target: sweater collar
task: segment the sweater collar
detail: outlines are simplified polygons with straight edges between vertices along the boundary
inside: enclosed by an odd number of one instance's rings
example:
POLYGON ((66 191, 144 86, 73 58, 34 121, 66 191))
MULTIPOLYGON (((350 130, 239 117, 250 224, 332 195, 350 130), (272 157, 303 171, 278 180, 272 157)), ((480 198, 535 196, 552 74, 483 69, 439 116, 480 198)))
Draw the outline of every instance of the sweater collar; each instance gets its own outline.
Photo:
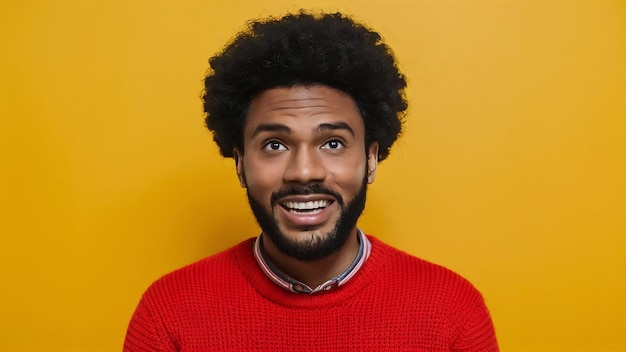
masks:
POLYGON ((263 273, 272 281, 279 286, 292 292, 301 293, 314 293, 327 292, 345 284, 357 273, 370 256, 372 246, 370 240, 365 236, 363 232, 357 229, 357 238, 359 243, 359 247, 355 258, 345 271, 314 288, 312 288, 300 281, 289 276, 281 271, 271 262, 262 246, 262 234, 256 238, 253 248, 253 252, 255 259, 263 273))

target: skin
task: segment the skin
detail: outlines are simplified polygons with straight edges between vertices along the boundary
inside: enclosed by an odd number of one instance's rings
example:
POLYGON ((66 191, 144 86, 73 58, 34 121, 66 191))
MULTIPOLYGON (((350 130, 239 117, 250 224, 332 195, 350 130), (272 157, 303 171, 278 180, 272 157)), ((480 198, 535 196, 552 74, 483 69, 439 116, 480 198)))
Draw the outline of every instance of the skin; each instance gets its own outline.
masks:
MULTIPOLYGON (((242 187, 247 188, 248 195, 271 217, 285 239, 297 247, 309 248, 317 246, 327 240, 338 222, 345 207, 364 186, 364 179, 368 184, 374 181, 377 166, 378 144, 375 142, 365 148, 365 130, 362 118, 352 98, 344 92, 322 85, 283 87, 266 90, 252 100, 244 127, 244 151, 234 149, 237 174, 242 187), (302 188, 311 185, 318 185, 329 193, 320 191, 310 194, 296 194, 286 191, 291 187, 302 188), (315 210, 297 211, 293 209, 294 204, 301 206, 310 201, 316 201, 315 210)), ((270 259, 280 270, 312 287, 316 286, 343 272, 354 259, 358 250, 356 225, 350 227, 346 240, 332 253, 313 260, 302 260, 281 251, 268 235, 263 235, 263 246, 270 259)))

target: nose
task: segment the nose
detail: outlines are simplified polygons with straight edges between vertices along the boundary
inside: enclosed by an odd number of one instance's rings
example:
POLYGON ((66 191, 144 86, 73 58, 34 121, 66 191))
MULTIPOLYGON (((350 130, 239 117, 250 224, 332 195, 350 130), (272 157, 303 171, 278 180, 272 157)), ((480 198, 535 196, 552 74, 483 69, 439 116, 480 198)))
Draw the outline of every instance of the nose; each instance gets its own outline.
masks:
POLYGON ((283 176, 284 182, 293 182, 303 184, 308 184, 314 182, 322 182, 326 177, 326 169, 320 155, 314 150, 302 149, 298 149, 296 153, 292 153, 291 157, 283 176))

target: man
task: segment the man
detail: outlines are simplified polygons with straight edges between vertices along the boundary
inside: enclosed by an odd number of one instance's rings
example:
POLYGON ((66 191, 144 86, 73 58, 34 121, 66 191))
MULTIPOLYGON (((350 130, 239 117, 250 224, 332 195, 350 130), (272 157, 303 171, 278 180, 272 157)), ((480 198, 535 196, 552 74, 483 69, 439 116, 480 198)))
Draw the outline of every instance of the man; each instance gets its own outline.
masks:
POLYGON ((306 12, 254 22, 209 62, 212 69, 205 79, 204 105, 207 123, 222 154, 235 160, 237 176, 262 231, 260 236, 162 277, 146 291, 129 325, 124 351, 273 351, 286 350, 309 351, 349 350, 386 351, 498 351, 493 325, 480 293, 469 283, 449 270, 403 253, 360 231, 355 225, 365 205, 367 185, 374 181, 379 162, 385 159, 400 132, 403 115, 408 105, 404 97, 405 78, 398 70, 393 55, 378 34, 340 14, 311 15, 306 12))

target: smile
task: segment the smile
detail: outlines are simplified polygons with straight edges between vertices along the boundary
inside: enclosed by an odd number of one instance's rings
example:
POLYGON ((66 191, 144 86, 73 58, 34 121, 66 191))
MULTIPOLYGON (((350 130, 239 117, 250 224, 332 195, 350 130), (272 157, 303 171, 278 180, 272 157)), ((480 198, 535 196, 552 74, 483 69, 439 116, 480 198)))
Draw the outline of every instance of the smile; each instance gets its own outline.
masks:
POLYGON ((318 200, 316 201, 296 202, 292 201, 284 202, 280 205, 290 212, 294 214, 311 215, 319 213, 323 211, 326 207, 333 202, 329 200, 318 200))

